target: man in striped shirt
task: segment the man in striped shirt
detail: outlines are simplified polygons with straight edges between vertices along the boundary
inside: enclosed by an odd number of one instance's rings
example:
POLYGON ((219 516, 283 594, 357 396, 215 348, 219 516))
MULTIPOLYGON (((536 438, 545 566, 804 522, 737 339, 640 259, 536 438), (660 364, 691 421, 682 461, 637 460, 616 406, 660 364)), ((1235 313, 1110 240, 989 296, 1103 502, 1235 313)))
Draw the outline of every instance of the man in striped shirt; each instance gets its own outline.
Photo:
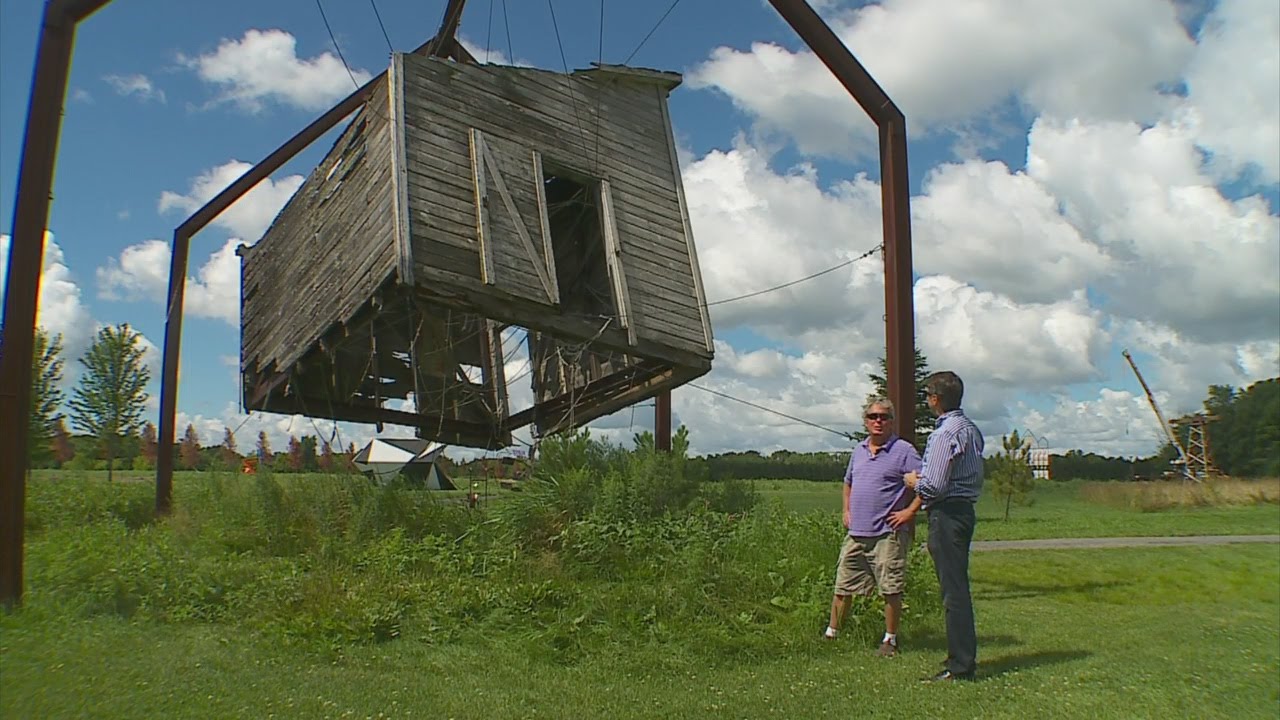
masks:
POLYGON ((928 550, 934 562, 943 600, 948 647, 944 670, 928 679, 932 681, 973 680, 976 673, 977 641, 968 575, 969 555, 976 519, 974 505, 982 489, 984 437, 961 409, 963 382, 954 372, 945 371, 930 375, 925 384, 929 408, 938 417, 935 431, 928 437, 919 473, 908 473, 903 481, 921 497, 928 519, 928 550))
POLYGON ((869 436, 852 451, 844 480, 843 503, 843 521, 847 534, 839 555, 829 624, 822 637, 829 639, 836 637, 853 595, 871 595, 877 591, 884 597, 886 630, 878 651, 881 657, 894 657, 898 648, 897 635, 906 581, 907 554, 914 536, 914 516, 922 503, 904 484, 904 474, 920 469, 920 458, 915 448, 896 434, 894 406, 886 397, 871 397, 863 408, 863 419, 869 436))

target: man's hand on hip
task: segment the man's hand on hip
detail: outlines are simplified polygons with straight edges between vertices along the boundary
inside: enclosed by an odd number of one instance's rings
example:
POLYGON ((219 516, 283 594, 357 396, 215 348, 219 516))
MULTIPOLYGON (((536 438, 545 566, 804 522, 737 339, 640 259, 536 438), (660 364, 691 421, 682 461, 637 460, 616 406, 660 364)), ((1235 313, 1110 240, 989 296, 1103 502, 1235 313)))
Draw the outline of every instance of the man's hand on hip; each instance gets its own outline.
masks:
POLYGON ((908 525, 914 521, 916 511, 908 508, 888 514, 888 523, 890 527, 896 530, 908 525))

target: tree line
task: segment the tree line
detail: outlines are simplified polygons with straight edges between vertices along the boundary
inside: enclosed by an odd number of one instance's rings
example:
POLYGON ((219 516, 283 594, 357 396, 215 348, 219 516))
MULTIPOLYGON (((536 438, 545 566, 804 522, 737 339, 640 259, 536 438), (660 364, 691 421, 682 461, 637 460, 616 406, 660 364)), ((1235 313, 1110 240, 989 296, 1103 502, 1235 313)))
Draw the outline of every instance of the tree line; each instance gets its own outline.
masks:
MULTIPOLYGON (((143 419, 149 397, 145 389, 151 379, 140 335, 125 324, 101 328, 79 362, 83 371, 69 396, 63 391, 64 366, 62 337, 37 328, 34 342, 28 461, 31 468, 66 467, 89 469, 106 467, 109 477, 117 467, 138 470, 154 469, 157 454, 156 427, 143 419)), ((1280 378, 1271 378, 1241 389, 1226 385, 1210 385, 1203 409, 1214 418, 1209 428, 1211 453, 1218 468, 1228 476, 1280 476, 1280 378)), ((221 445, 201 447, 195 427, 189 424, 175 451, 176 468, 239 470, 249 457, 251 465, 287 472, 352 470, 353 444, 344 449, 316 436, 290 437, 284 451, 274 452, 264 431, 259 433, 255 447, 242 454, 232 430, 226 427, 221 445)), ((804 453, 781 450, 765 455, 755 451, 721 453, 692 459, 708 479, 797 479, 839 482, 846 468, 849 451, 804 453)), ((1051 475, 1057 479, 1122 480, 1163 476, 1178 453, 1168 444, 1147 458, 1110 457, 1076 449, 1051 457, 1051 475)), ((927 359, 916 349, 915 376, 918 391, 915 428, 920 448, 933 425, 922 390, 929 373, 927 359)), ((876 394, 886 394, 884 358, 879 359, 881 372, 870 376, 876 394)), ((850 415, 858 419, 861 408, 851 408, 850 415)), ((858 430, 853 437, 860 441, 866 434, 858 430)))
MULTIPOLYGON (((110 479, 116 469, 153 470, 158 456, 157 429, 153 423, 142 421, 150 395, 145 390, 152 376, 145 362, 141 335, 125 324, 100 328, 89 348, 78 358, 82 371, 69 396, 62 388, 65 364, 61 334, 51 335, 39 327, 34 335, 32 386, 29 421, 28 467, 36 468, 106 469, 110 479)), ((312 436, 290 437, 286 449, 273 453, 266 432, 259 432, 255 446, 246 454, 240 451, 233 431, 226 427, 221 445, 201 446, 195 426, 189 423, 174 451, 175 468, 194 470, 242 470, 247 458, 254 467, 269 467, 276 471, 319 472, 353 470, 354 444, 335 448, 331 442, 312 436)))

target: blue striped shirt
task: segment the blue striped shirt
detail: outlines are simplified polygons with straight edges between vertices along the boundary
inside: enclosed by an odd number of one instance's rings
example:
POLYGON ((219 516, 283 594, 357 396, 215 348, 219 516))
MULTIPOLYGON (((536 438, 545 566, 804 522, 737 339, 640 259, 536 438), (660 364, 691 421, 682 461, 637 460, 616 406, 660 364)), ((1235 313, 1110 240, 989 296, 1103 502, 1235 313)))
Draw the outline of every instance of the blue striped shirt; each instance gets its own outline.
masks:
POLYGON ((937 420, 935 431, 930 434, 926 443, 917 491, 926 507, 949 499, 976 500, 981 491, 983 483, 983 460, 984 438, 976 425, 965 416, 962 410, 958 409, 941 414, 937 420))

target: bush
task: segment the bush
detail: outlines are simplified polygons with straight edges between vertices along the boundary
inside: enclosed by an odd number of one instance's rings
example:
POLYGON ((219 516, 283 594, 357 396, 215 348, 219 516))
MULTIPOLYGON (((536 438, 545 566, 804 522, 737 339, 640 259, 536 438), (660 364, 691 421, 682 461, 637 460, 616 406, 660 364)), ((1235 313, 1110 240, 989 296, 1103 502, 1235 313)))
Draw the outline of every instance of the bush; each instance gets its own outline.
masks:
MULTIPOLYGON (((72 615, 109 614, 155 622, 224 623, 288 640, 333 648, 349 643, 387 642, 406 636, 446 643, 480 633, 524 644, 532 654, 559 663, 628 645, 671 642, 709 659, 771 654, 813 647, 812 636, 825 620, 841 534, 828 514, 794 515, 777 505, 759 506, 752 486, 735 482, 705 483, 685 460, 687 433, 681 433, 677 453, 658 453, 642 438, 630 452, 591 439, 584 433, 546 441, 543 459, 521 493, 512 494, 486 514, 435 493, 348 477, 194 474, 175 484, 175 514, 153 523, 135 505, 152 499, 149 487, 76 480, 44 482, 34 495, 29 523, 41 529, 30 545, 31 601, 64 608, 72 615)), ((907 628, 936 594, 930 570, 913 554, 907 628)), ((866 600, 845 624, 851 634, 875 632, 881 621, 876 601, 866 600)))

